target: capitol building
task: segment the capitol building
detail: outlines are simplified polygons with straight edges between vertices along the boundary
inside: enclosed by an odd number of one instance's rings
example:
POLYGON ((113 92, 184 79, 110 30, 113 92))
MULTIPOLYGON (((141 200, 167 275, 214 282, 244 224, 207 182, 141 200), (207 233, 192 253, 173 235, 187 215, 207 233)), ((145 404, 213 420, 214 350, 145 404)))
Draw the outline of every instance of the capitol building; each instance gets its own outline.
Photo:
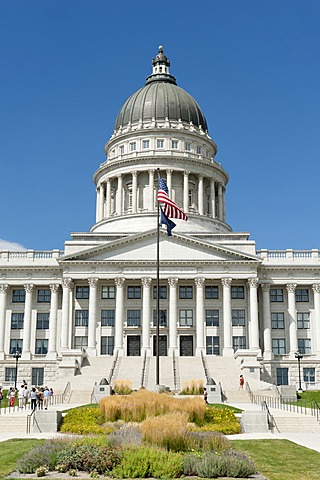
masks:
POLYGON ((222 367, 228 375, 243 373, 247 381, 284 385, 297 385, 300 368, 303 388, 320 388, 320 250, 258 250, 249 233, 235 232, 227 222, 226 202, 228 175, 217 158, 217 146, 211 137, 204 112, 195 99, 179 86, 170 71, 170 62, 161 47, 152 62, 152 70, 144 85, 124 102, 115 121, 113 132, 105 147, 105 161, 98 166, 93 178, 96 188, 96 211, 90 231, 75 233, 64 243, 64 250, 41 251, 29 250, 19 252, 4 250, 0 252, 0 378, 3 385, 12 385, 16 379, 16 361, 19 365, 18 381, 23 378, 30 384, 39 385, 78 380, 89 371, 97 378, 128 378, 137 387, 155 384, 153 371, 157 345, 157 297, 159 293, 159 351, 161 370, 161 382, 173 389, 182 387, 182 380, 208 375, 217 381, 222 367), (169 196, 188 216, 188 221, 174 219, 176 226, 171 237, 162 226, 159 237, 159 269, 160 287, 158 293, 156 263, 158 211, 157 199, 158 171, 167 184, 169 196), (15 360, 16 351, 22 356, 15 360), (297 352, 302 355, 297 363, 297 352))

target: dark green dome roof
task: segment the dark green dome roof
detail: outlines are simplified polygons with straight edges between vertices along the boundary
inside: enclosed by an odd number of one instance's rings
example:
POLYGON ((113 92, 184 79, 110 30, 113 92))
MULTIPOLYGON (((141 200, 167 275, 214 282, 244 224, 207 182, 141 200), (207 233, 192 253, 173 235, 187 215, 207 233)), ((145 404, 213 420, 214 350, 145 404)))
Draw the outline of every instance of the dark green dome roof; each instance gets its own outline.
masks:
POLYGON ((121 127, 125 127, 130 124, 133 125, 140 122, 163 121, 168 120, 171 122, 176 122, 191 123, 195 126, 200 127, 205 131, 207 130, 207 123, 204 115, 200 107, 193 97, 184 90, 176 85, 176 79, 167 71, 171 61, 163 54, 162 47, 159 47, 159 54, 154 58, 152 63, 155 69, 157 65, 163 66, 164 74, 161 68, 147 78, 145 86, 140 89, 129 97, 123 105, 117 117, 114 129, 117 130, 121 127))

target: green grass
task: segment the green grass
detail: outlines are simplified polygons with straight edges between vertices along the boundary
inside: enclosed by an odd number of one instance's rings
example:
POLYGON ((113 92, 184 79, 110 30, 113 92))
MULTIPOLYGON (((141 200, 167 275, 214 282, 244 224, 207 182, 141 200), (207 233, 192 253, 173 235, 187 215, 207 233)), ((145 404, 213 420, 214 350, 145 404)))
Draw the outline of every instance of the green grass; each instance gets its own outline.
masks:
POLYGON ((233 411, 235 413, 242 413, 243 410, 239 409, 235 407, 224 404, 219 403, 217 404, 207 404, 207 405, 209 408, 212 407, 223 409, 227 409, 233 411))
POLYGON ((304 405, 306 402, 306 406, 309 407, 311 406, 311 402, 315 401, 319 402, 318 403, 320 407, 320 391, 304 391, 306 392, 298 393, 297 396, 297 403, 300 404, 304 405))
POLYGON ((234 448, 242 451, 249 455, 255 463, 259 472, 270 480, 319 480, 320 476, 320 453, 298 445, 287 440, 278 440, 232 440, 231 443, 234 448))
POLYGON ((0 442, 0 479, 7 475, 16 470, 16 463, 19 458, 31 449, 36 446, 43 444, 46 440, 28 439, 14 439, 3 442, 0 442))

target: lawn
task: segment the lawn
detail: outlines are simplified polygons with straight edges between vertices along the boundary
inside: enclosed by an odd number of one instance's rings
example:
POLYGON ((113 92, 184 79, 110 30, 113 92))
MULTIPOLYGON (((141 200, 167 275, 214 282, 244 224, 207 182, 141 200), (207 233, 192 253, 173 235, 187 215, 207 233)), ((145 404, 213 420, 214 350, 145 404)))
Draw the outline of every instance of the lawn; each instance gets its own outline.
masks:
POLYGON ((298 445, 287 440, 276 440, 232 440, 231 443, 233 447, 246 453, 252 458, 261 474, 266 476, 270 480, 319 480, 320 476, 320 453, 298 445))
POLYGON ((0 442, 0 478, 2 478, 9 474, 16 469, 16 463, 18 459, 32 448, 36 446, 40 445, 45 442, 44 440, 30 439, 14 439, 3 442, 0 442))

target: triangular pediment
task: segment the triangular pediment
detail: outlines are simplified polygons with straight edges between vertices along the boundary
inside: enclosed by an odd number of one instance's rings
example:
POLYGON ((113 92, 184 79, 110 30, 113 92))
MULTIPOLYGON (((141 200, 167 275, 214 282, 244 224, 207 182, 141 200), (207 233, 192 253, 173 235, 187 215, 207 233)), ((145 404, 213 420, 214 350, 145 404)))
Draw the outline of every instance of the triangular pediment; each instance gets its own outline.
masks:
MULTIPOLYGON (((159 236, 159 257, 161 262, 245 262, 260 263, 259 257, 221 246, 223 245, 209 243, 187 235, 175 234, 169 238, 164 231, 160 229, 159 236)), ((91 248, 60 257, 59 262, 63 264, 78 262, 142 262, 155 261, 157 253, 157 230, 155 229, 140 234, 129 236, 107 243, 102 243, 91 248)))

